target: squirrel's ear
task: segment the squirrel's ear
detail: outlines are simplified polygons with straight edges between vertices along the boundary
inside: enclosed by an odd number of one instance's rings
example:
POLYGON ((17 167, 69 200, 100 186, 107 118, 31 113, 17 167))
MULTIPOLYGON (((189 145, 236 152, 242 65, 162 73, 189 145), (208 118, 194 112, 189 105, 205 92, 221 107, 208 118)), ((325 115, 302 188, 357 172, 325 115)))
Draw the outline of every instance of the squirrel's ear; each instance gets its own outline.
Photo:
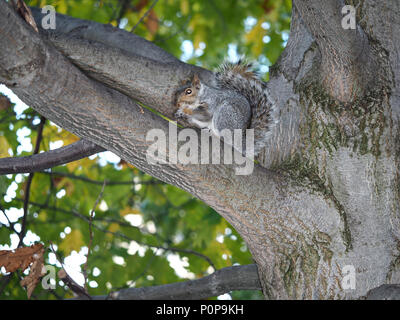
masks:
POLYGON ((199 86, 200 84, 200 80, 197 74, 195 74, 192 81, 192 85, 195 86, 199 86))

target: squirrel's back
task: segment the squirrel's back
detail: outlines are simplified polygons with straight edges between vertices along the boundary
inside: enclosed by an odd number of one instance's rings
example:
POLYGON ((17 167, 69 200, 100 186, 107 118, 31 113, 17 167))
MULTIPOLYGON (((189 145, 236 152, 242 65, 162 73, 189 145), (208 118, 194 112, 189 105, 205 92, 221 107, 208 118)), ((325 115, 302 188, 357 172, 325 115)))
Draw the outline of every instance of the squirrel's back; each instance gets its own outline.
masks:
POLYGON ((263 147, 265 147, 265 141, 269 136, 272 127, 275 123, 275 119, 273 117, 272 103, 269 98, 267 89, 265 84, 253 70, 252 72, 252 64, 246 62, 241 59, 236 63, 226 62, 220 66, 216 76, 218 86, 225 89, 233 90, 241 94, 247 99, 251 107, 252 112, 252 116, 250 128, 254 129, 255 143, 254 154, 258 154, 263 147))

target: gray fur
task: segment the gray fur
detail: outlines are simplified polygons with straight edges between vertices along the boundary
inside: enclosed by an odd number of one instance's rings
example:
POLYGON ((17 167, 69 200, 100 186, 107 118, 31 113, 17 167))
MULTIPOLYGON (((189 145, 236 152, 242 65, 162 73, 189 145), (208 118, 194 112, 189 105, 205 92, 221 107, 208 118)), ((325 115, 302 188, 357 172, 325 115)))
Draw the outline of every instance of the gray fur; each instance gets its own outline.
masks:
POLYGON ((214 128, 220 131, 224 129, 245 129, 249 127, 251 116, 251 109, 247 100, 241 95, 233 91, 222 90, 206 87, 204 90, 204 100, 207 104, 209 108, 209 112, 213 115, 213 122, 214 128))
POLYGON ((232 63, 225 63, 221 66, 219 71, 216 76, 219 87, 236 91, 241 95, 245 97, 250 105, 251 115, 251 119, 250 128, 254 129, 255 144, 254 149, 255 155, 259 154, 266 145, 266 141, 270 135, 271 127, 278 121, 273 118, 273 103, 270 101, 267 89, 264 82, 251 70, 252 65, 240 59, 236 64, 232 63), (238 74, 238 69, 245 71, 247 76, 246 77, 239 73, 238 74))

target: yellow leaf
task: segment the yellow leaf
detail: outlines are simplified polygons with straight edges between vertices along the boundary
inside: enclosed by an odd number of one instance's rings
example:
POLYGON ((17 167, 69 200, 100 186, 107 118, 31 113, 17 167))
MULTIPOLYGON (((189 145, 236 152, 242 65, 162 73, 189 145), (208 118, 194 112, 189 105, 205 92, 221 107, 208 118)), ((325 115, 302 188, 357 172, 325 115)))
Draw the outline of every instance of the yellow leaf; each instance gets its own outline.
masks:
POLYGON ((125 216, 129 214, 139 214, 141 213, 139 209, 135 208, 133 208, 128 206, 126 207, 119 212, 121 216, 125 216))
POLYGON ((63 251, 66 254, 64 255, 68 255, 74 250, 78 252, 79 252, 80 248, 84 245, 83 238, 82 234, 80 230, 72 230, 63 240, 59 246, 59 249, 63 251))
POLYGON ((255 56, 259 56, 262 52, 263 46, 264 48, 263 38, 265 34, 266 31, 262 28, 262 24, 264 21, 264 19, 260 19, 257 23, 245 36, 246 43, 251 44, 252 44, 252 52, 255 56))
POLYGON ((277 22, 279 18, 279 12, 278 8, 276 8, 270 12, 267 16, 268 17, 268 21, 270 21, 272 23, 277 22))
POLYGON ((47 220, 47 215, 46 211, 43 210, 42 209, 37 217, 38 220, 44 222, 47 220))
POLYGON ((57 6, 57 12, 62 14, 66 14, 67 12, 67 6, 65 2, 66 1, 60 1, 57 6))
POLYGON ((195 2, 192 7, 192 10, 196 12, 199 12, 201 9, 201 5, 199 4, 201 3, 195 2))
POLYGON ((214 230, 215 230, 216 233, 219 233, 224 234, 225 233, 225 229, 227 228, 231 228, 227 222, 225 221, 227 220, 221 220, 221 222, 216 226, 214 230))
POLYGON ((189 1, 187 0, 182 0, 181 3, 181 12, 183 15, 187 15, 189 12, 189 1))
POLYGON ((193 43, 195 49, 198 49, 199 47, 200 42, 204 42, 205 36, 206 35, 205 28, 198 28, 194 36, 193 43))
POLYGON ((74 162, 70 162, 66 164, 66 168, 67 167, 69 172, 74 172, 75 170, 79 165, 79 161, 72 161, 74 162))
POLYGON ((202 26, 206 26, 207 25, 207 21, 205 17, 201 14, 195 14, 191 20, 190 21, 189 25, 189 29, 193 31, 193 30, 197 30, 198 28, 202 26))
MULTIPOLYGON (((96 161, 96 159, 82 158, 84 159, 82 159, 66 164, 66 166, 71 173, 75 171, 78 167, 81 167, 82 168, 81 173, 83 173, 88 176, 90 175, 90 170, 92 167, 92 166, 96 161)), ((94 177, 88 177, 94 179, 96 178, 94 177)))
POLYGON ((109 23, 115 27, 117 27, 117 21, 115 20, 113 20, 109 23))
POLYGON ((53 180, 56 186, 60 189, 64 188, 67 196, 70 196, 73 192, 75 188, 74 184, 68 179, 66 178, 61 178, 55 177, 57 178, 53 178, 53 180))
POLYGON ((153 41, 154 39, 154 34, 148 33, 147 33, 145 37, 145 39, 149 41, 153 41))
POLYGON ((66 164, 66 168, 67 167, 69 172, 74 172, 75 170, 79 165, 79 161, 72 161, 74 162, 70 162, 66 164))
MULTIPOLYGON (((49 126, 45 126, 43 130, 43 138, 47 139, 45 140, 49 140, 53 137, 57 135, 58 128, 57 127, 52 125, 47 125, 49 126)), ((54 137, 53 140, 51 141, 54 141, 54 137)))
POLYGON ((7 140, 4 136, 0 136, 0 158, 7 157, 11 156, 10 155, 8 152, 8 150, 10 147, 10 146, 7 140))
POLYGON ((77 136, 67 131, 63 130, 62 133, 61 137, 64 142, 64 145, 70 144, 75 142, 79 140, 80 140, 77 136))
POLYGON ((111 232, 115 232, 118 231, 120 227, 118 223, 111 223, 109 227, 108 226, 108 230, 111 232))
POLYGON ((131 164, 127 162, 126 161, 121 159, 121 162, 120 160, 119 165, 121 165, 123 169, 128 168, 134 169, 133 170, 134 172, 138 174, 139 172, 137 168, 131 164))
MULTIPOLYGON (((120 228, 119 224, 115 223, 111 223, 109 227, 108 226, 108 231, 113 232, 113 233, 117 232, 120 228)), ((110 241, 112 239, 114 235, 109 233, 107 233, 106 236, 110 241)))

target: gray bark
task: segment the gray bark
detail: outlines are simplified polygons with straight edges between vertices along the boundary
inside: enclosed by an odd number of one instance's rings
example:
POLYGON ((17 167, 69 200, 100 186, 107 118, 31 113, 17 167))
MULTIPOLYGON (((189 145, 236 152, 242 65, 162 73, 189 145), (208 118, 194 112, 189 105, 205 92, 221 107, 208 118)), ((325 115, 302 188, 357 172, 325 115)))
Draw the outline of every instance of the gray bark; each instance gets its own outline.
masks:
POLYGON ((146 160, 146 151, 150 144, 145 138, 147 130, 158 128, 168 132, 167 121, 146 110, 141 110, 135 101, 144 103, 167 116, 172 116, 174 92, 181 82, 198 73, 203 81, 213 82, 213 73, 180 62, 152 44, 119 30, 65 17, 54 33, 38 35, 16 15, 4 1, 0 1, 0 79, 30 106, 55 123, 79 136, 115 153, 145 172, 191 193, 212 207, 231 223, 247 243, 256 263, 263 291, 267 298, 296 299, 360 298, 377 286, 400 283, 399 262, 399 165, 400 33, 400 4, 396 1, 378 2, 371 0, 358 2, 357 29, 344 31, 340 24, 341 1, 329 0, 323 6, 317 1, 300 1, 294 1, 291 30, 288 45, 274 68, 267 86, 280 121, 272 130, 267 146, 250 176, 235 176, 235 165, 150 165, 146 160), (342 286, 345 265, 353 265, 356 271, 356 288, 345 290, 342 286))
MULTIPOLYGON (((113 292, 106 296, 92 296, 91 298, 95 300, 197 300, 220 295, 235 290, 260 290, 261 288, 256 265, 246 265, 242 266, 234 266, 221 269, 208 276, 199 279, 157 286, 124 289, 113 292)), ((86 299, 84 297, 79 299, 86 299)))
POLYGON ((18 173, 30 173, 39 171, 78 160, 100 152, 105 151, 102 147, 98 146, 87 140, 80 140, 76 142, 61 148, 30 156, 4 158, 0 159, 0 175, 18 173))
POLYGON ((400 285, 382 285, 379 287, 371 290, 367 295, 366 300, 400 300, 400 285))

